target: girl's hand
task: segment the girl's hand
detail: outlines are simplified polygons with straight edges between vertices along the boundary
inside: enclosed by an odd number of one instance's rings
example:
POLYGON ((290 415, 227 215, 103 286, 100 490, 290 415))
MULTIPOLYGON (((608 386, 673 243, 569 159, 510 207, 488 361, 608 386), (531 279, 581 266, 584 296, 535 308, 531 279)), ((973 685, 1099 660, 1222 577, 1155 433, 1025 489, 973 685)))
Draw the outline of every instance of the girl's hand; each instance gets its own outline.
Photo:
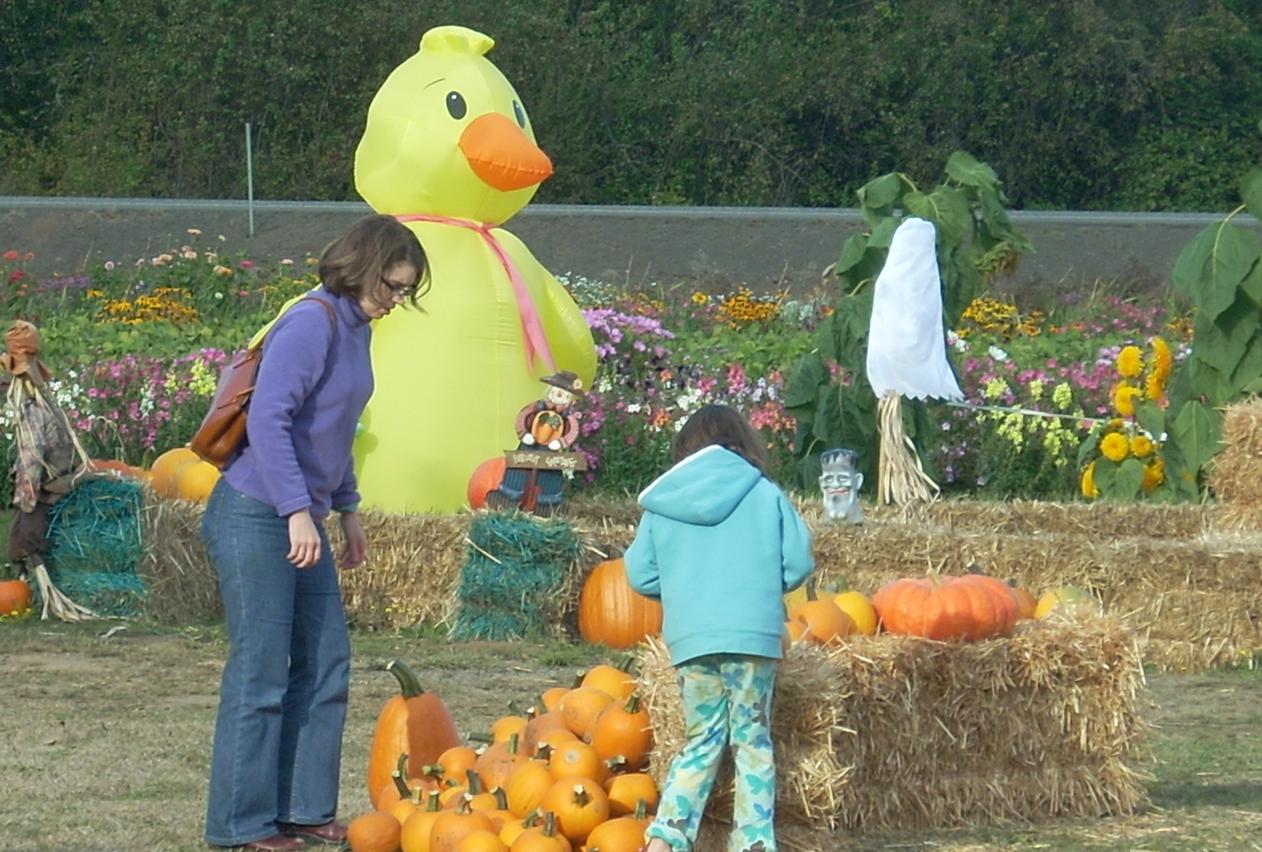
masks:
POLYGON ((339 565, 344 569, 354 568, 363 563, 366 557, 367 545, 366 537, 357 512, 345 512, 340 515, 345 544, 339 565))
POLYGON ((299 569, 311 568, 319 561, 321 548, 320 539, 313 520, 308 510, 304 509, 288 516, 288 527, 291 548, 286 558, 299 569))

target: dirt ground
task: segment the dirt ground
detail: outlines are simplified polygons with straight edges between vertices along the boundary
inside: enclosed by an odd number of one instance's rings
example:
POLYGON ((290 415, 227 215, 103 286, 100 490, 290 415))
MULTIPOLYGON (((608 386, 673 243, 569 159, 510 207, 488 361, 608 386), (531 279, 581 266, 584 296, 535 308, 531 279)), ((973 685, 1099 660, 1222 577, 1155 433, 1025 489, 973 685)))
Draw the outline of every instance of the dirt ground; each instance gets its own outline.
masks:
MULTIPOLYGON (((70 625, 29 620, 0 622, 0 668, 7 676, 0 698, 0 742, 6 745, 0 780, 0 850, 204 850, 201 833, 218 680, 227 647, 218 624, 174 630, 110 622, 70 625)), ((1147 697, 1155 732, 1149 809, 1129 818, 1062 821, 1037 825, 1003 825, 964 831, 820 837, 819 849, 1057 849, 1262 850, 1262 672, 1237 671, 1192 675, 1153 675, 1147 697)), ((355 633, 351 708, 344 742, 341 813, 350 817, 368 808, 362 774, 376 714, 395 686, 381 666, 396 655, 412 664, 426 687, 443 697, 463 734, 483 731, 514 702, 527 706, 548 686, 570 683, 577 672, 614 655, 601 649, 575 643, 453 643, 432 631, 390 634, 355 633)))

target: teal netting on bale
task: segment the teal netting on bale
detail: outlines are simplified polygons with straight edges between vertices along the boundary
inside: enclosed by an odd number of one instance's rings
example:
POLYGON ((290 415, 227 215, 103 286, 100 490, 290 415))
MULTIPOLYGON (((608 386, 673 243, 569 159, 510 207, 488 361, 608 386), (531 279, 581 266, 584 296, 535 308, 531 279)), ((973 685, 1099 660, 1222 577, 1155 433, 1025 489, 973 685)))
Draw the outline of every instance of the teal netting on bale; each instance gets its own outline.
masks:
POLYGON ((121 479, 89 478, 80 482, 73 491, 53 506, 50 516, 46 561, 52 580, 64 594, 101 615, 132 616, 139 614, 146 588, 138 573, 142 552, 141 529, 142 494, 138 483, 121 479))
POLYGON ((476 518, 470 526, 467 562, 462 566, 457 586, 457 612, 451 632, 452 638, 499 640, 556 635, 577 582, 581 541, 571 526, 563 521, 547 521, 521 514, 487 513, 476 518))

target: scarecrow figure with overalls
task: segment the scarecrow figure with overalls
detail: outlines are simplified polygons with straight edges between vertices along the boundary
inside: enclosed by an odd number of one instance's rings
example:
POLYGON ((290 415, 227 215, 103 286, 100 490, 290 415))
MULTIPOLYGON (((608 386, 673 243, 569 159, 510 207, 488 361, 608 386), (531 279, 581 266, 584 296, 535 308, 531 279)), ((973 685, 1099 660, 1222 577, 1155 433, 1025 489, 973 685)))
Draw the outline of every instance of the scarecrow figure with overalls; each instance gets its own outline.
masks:
POLYGON ((52 582, 44 563, 50 514, 53 505, 71 491, 86 469, 86 455, 76 438, 67 418, 46 385, 53 375, 37 358, 40 346, 39 330, 29 322, 16 320, 4 335, 5 351, 0 357, 0 382, 12 417, 16 457, 12 473, 15 511, 9 534, 8 559, 20 578, 33 575, 42 603, 42 618, 47 619, 50 612, 63 620, 74 621, 96 616, 92 611, 76 603, 59 591, 52 582))
MULTIPOLYGON (((571 449, 579 434, 578 418, 573 408, 576 396, 583 393, 583 381, 573 372, 563 370, 540 380, 550 386, 543 398, 522 408, 516 417, 515 430, 519 440, 518 450, 563 452, 571 449)), ((494 508, 520 507, 545 517, 554 514, 562 501, 563 475, 560 469, 519 468, 509 465, 498 488, 488 494, 487 504, 494 508)))

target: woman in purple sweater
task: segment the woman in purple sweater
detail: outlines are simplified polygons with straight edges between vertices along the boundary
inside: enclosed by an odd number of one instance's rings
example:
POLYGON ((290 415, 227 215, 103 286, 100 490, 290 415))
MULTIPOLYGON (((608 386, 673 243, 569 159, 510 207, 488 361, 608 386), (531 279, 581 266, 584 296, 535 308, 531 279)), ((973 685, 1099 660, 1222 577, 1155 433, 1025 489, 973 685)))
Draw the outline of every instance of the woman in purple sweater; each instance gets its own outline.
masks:
POLYGON ((426 257, 414 233, 389 216, 369 216, 325 248, 318 265, 322 285, 283 314, 267 334, 247 422, 247 441, 227 466, 208 503, 201 530, 219 577, 230 646, 222 680, 214 740, 205 839, 213 845, 265 850, 301 849, 303 837, 338 844, 345 838, 345 827, 336 821, 341 744, 348 696, 350 646, 337 576, 323 522, 331 512, 338 512, 345 543, 339 566, 350 569, 365 560, 366 539, 357 514, 358 495, 351 453, 357 422, 374 387, 370 359, 371 322, 406 301, 416 304, 421 282, 428 280, 426 257))

